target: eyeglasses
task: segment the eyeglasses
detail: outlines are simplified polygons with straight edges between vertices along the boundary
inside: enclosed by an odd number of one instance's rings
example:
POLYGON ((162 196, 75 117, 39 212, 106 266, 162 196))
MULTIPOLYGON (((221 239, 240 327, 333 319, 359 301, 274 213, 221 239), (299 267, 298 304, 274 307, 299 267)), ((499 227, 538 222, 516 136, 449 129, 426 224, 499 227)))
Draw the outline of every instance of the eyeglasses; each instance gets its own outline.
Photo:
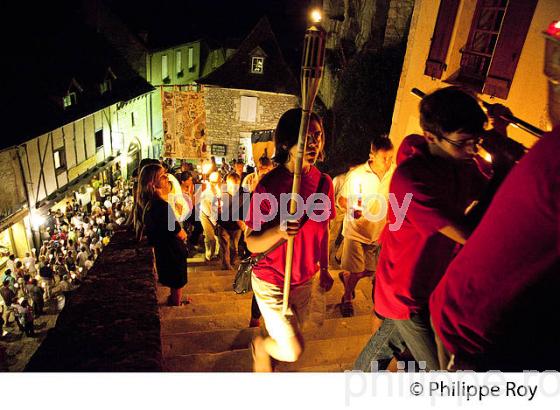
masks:
POLYGON ((323 134, 320 130, 313 133, 309 133, 307 136, 307 143, 315 143, 319 142, 322 138, 323 134))
POLYGON ((460 149, 463 149, 467 146, 474 146, 479 145, 482 141, 482 137, 477 136, 459 141, 457 141, 447 138, 443 135, 439 135, 440 138, 446 141, 450 144, 460 149))

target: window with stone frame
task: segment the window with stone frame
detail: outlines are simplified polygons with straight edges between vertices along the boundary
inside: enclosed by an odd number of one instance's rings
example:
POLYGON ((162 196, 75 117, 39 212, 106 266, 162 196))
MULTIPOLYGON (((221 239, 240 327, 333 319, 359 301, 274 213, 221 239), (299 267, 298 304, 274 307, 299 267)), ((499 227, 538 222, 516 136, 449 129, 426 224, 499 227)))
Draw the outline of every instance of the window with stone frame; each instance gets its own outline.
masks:
POLYGON ((263 74, 264 72, 264 57, 252 57, 251 69, 251 73, 258 74, 263 74))
POLYGON ((257 108, 258 98, 253 96, 241 96, 240 101, 240 121, 245 122, 249 122, 253 123, 257 121, 257 108))
POLYGON ((193 47, 189 47, 188 49, 187 58, 187 66, 189 71, 194 71, 194 49, 193 47))
POLYGON ((182 77, 183 75, 183 70, 182 51, 180 50, 176 50, 176 56, 175 60, 177 77, 182 77))
POLYGON ((162 81, 169 80, 168 65, 168 57, 165 53, 161 58, 161 79, 162 81))

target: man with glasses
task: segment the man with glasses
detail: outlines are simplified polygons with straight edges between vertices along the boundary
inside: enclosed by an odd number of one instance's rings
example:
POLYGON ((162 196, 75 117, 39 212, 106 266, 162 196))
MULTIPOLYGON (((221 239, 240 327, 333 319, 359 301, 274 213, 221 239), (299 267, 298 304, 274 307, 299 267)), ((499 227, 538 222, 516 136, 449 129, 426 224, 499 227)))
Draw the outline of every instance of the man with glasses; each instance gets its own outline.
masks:
MULTIPOLYGON (((375 314, 384 320, 382 327, 372 338, 356 362, 355 368, 368 371, 373 361, 387 360, 387 346, 403 346, 403 341, 417 362, 424 362, 428 371, 439 369, 435 339, 430 324, 428 301, 431 293, 442 276, 460 244, 464 244, 469 234, 465 222, 465 211, 479 195, 487 180, 478 169, 474 159, 479 141, 487 121, 487 117, 474 97, 455 87, 448 87, 434 92, 424 97, 420 105, 420 123, 423 130, 423 140, 417 136, 406 137, 398 154, 399 162, 391 181, 390 190, 406 215, 398 229, 386 227, 380 239, 381 249, 376 274, 375 291, 375 314), (410 144, 408 140, 414 139, 414 149, 409 151, 411 155, 401 155, 410 144)), ((390 223, 395 223, 395 216, 391 210, 388 217, 390 223)))

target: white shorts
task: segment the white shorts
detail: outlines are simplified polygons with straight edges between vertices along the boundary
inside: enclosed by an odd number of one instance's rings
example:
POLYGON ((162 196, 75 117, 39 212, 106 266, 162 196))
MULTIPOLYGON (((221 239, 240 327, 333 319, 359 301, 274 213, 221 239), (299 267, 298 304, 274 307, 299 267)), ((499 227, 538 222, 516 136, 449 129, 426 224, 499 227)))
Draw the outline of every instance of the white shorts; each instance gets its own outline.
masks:
POLYGON ((285 317, 282 313, 283 299, 283 288, 277 286, 257 278, 253 273, 252 278, 252 288, 260 310, 265 322, 266 328, 270 336, 277 341, 283 341, 293 337, 298 334, 309 313, 311 295, 313 280, 291 288, 290 293, 288 313, 285 317))

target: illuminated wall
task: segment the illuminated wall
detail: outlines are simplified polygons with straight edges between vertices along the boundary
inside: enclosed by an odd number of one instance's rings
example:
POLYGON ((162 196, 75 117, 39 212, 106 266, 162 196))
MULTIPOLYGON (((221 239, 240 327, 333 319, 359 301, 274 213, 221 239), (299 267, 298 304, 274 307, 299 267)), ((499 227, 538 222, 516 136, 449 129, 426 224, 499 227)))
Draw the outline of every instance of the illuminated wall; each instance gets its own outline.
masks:
MULTIPOLYGON (((524 44, 507 99, 491 98, 487 94, 480 97, 487 102, 506 104, 516 116, 542 129, 549 130, 550 124, 547 114, 547 83, 543 73, 544 53, 544 39, 541 33, 554 20, 560 16, 560 2, 556 0, 539 0, 524 44)), ((397 146, 403 138, 412 133, 420 133, 418 114, 419 99, 411 94, 410 90, 415 87, 427 92, 450 85, 443 81, 423 75, 440 2, 431 0, 416 0, 403 67, 393 115, 390 137, 397 146)), ((444 81, 447 76, 458 68, 461 56, 460 50, 466 43, 475 9, 476 0, 464 0, 460 3, 447 57, 447 68, 442 77, 444 81)), ((536 138, 520 130, 508 127, 509 135, 528 147, 535 143, 536 138)))

